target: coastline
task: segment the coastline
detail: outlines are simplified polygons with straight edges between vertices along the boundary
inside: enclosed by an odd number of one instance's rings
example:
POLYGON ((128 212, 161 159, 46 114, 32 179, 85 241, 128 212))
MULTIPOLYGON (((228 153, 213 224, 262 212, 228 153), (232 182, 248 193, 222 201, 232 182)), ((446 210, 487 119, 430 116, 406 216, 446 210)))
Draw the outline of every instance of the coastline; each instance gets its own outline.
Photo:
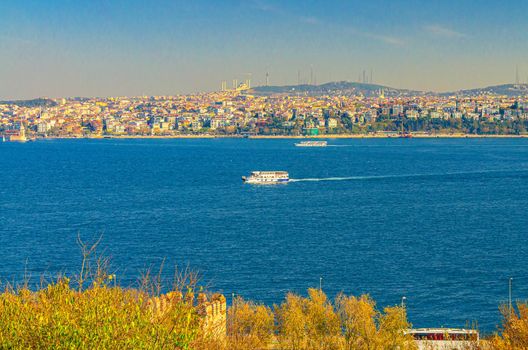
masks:
MULTIPOLYGON (((374 134, 338 134, 334 135, 327 135, 305 136, 288 136, 258 135, 252 136, 249 138, 260 139, 396 139, 403 138, 396 135, 374 134)), ((412 138, 527 138, 528 135, 503 135, 499 134, 495 135, 486 135, 464 134, 412 134, 412 138)))
MULTIPOLYGON (((94 136, 83 137, 67 136, 61 136, 37 137, 36 140, 74 139, 92 139, 96 140, 101 139, 213 139, 220 138, 239 139, 243 138, 254 139, 397 139, 402 138, 397 135, 383 134, 342 134, 320 135, 251 135, 246 137, 241 135, 212 135, 204 134, 202 135, 116 135, 94 136)), ((487 138, 528 138, 528 134, 524 135, 492 134, 487 135, 467 134, 412 134, 412 138, 429 139, 440 138, 444 139, 449 138, 470 138, 474 139, 487 138)))

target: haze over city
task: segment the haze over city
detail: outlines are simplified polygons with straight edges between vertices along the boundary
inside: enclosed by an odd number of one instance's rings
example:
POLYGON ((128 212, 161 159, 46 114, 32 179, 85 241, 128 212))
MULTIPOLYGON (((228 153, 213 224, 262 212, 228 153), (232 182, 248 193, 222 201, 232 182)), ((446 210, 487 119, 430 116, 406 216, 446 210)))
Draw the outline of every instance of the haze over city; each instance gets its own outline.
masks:
POLYGON ((524 17, 528 7, 527 2, 459 1, 292 1, 284 2, 268 0, 238 1, 89 1, 83 2, 58 0, 52 2, 30 1, 0 3, 0 99, 21 99, 39 97, 150 95, 166 95, 218 90, 222 80, 245 79, 250 72, 253 85, 263 85, 268 71, 270 84, 279 85, 347 80, 359 81, 364 70, 369 77, 372 69, 373 82, 393 87, 437 91, 448 91, 514 82, 517 66, 519 82, 527 80, 528 66, 524 59, 528 50, 525 45, 528 24, 524 17))

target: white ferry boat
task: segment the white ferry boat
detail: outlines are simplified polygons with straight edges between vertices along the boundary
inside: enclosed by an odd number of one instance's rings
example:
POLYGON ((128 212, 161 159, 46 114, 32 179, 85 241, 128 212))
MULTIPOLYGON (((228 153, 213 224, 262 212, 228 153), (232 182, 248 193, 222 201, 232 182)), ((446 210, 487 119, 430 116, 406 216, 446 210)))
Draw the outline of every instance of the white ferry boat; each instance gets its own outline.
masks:
POLYGON ((295 146, 300 147, 326 147, 327 145, 327 141, 303 141, 299 143, 295 143, 295 146))
POLYGON ((289 180, 289 176, 288 172, 282 171, 254 171, 247 177, 243 175, 242 179, 245 183, 254 184, 274 184, 287 183, 289 180))

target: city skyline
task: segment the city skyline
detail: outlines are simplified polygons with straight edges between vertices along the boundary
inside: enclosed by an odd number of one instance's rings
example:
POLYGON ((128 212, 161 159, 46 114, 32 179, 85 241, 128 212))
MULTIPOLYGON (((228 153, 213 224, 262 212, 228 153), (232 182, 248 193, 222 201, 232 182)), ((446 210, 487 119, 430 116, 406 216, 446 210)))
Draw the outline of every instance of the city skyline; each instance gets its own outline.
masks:
POLYGON ((38 97, 170 95, 219 90, 223 80, 230 86, 233 79, 242 81, 251 75, 253 85, 294 85, 298 83, 323 83, 331 81, 363 81, 365 76, 374 83, 393 87, 440 92, 527 81, 528 63, 523 62, 528 52, 520 43, 524 42, 528 25, 522 16, 528 5, 520 1, 511 1, 506 4, 477 1, 432 1, 425 4, 418 1, 327 2, 229 1, 223 2, 197 1, 192 4, 180 1, 158 1, 153 4, 141 1, 97 1, 82 3, 61 0, 52 2, 26 1, 0 4, 0 52, 0 99, 21 99, 38 97))

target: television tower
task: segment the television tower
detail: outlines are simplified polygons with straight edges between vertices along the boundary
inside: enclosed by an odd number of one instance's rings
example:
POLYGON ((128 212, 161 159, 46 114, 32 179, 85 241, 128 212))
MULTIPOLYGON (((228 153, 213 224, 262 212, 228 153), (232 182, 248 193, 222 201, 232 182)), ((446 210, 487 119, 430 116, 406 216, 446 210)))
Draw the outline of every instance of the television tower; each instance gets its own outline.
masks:
POLYGON ((518 85, 519 85, 519 76, 518 65, 516 65, 515 80, 515 84, 518 85))
POLYGON ((313 85, 313 65, 310 65, 310 85, 313 85))

